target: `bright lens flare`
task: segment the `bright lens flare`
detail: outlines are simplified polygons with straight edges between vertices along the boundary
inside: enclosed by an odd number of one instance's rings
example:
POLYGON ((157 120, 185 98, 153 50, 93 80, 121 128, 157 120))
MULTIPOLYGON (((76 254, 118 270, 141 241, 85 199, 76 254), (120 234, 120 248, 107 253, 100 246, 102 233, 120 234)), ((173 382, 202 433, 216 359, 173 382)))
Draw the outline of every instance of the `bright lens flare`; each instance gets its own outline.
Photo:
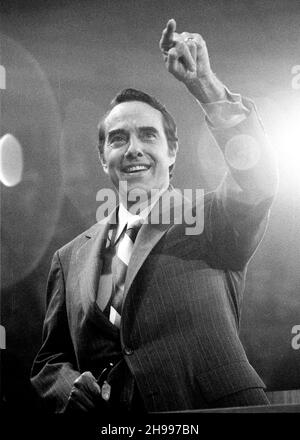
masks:
POLYGON ((261 100, 260 107, 260 113, 273 146, 275 147, 278 160, 280 179, 280 188, 295 191, 296 189, 300 191, 300 100, 292 94, 277 94, 275 100, 269 99, 261 100))
POLYGON ((18 140, 11 134, 5 134, 0 140, 0 180, 5 186, 10 187, 17 185, 21 181, 23 172, 23 159, 22 148, 18 140))
POLYGON ((280 143, 279 153, 280 159, 281 164, 283 165, 283 169, 287 171, 288 174, 291 173, 290 177, 296 178, 300 187, 300 102, 298 106, 294 106, 284 112, 282 116, 282 122, 279 130, 278 131, 278 139, 280 143))

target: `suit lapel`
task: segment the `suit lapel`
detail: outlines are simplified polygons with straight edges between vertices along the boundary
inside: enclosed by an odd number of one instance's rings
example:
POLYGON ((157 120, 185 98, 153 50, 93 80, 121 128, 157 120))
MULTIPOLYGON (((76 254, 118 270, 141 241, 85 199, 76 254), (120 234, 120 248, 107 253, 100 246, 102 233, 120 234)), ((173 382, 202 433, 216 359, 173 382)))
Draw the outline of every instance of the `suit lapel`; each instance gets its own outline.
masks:
MULTIPOLYGON (((97 296, 99 285, 99 279, 101 274, 103 263, 103 253, 105 249, 108 233, 110 226, 115 220, 116 210, 109 217, 91 228, 86 234, 87 242, 78 250, 77 257, 77 266, 79 269, 79 282, 81 299, 85 313, 91 303, 95 303, 97 296)), ((98 305, 103 310, 110 296, 111 292, 101 292, 98 305)))

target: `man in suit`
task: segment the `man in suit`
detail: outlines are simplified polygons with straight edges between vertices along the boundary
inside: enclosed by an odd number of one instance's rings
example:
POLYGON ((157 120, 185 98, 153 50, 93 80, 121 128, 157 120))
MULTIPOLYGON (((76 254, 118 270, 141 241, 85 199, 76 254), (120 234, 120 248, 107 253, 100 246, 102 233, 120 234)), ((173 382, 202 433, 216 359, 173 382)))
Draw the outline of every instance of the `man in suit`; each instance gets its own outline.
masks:
POLYGON ((161 38, 160 45, 167 69, 177 79, 183 83, 205 111, 208 124, 227 162, 228 172, 217 190, 189 207, 194 219, 204 216, 203 228, 196 233, 187 233, 187 220, 180 215, 188 202, 169 185, 177 153, 176 126, 172 117, 156 98, 129 88, 117 95, 99 128, 99 149, 102 166, 119 192, 120 203, 110 216, 97 224, 55 253, 48 282, 48 306, 44 325, 43 344, 34 362, 31 379, 35 389, 53 412, 80 411, 162 411, 246 405, 266 404, 265 385, 249 363, 238 335, 240 311, 247 265, 263 236, 277 183, 277 175, 274 157, 252 102, 228 91, 212 72, 205 42, 199 34, 185 32, 177 34, 175 20, 169 20, 161 38), (170 213, 170 220, 164 221, 165 211, 170 213), (130 230, 135 232, 135 237, 129 235, 130 230), (132 193, 140 197, 131 198, 132 193))

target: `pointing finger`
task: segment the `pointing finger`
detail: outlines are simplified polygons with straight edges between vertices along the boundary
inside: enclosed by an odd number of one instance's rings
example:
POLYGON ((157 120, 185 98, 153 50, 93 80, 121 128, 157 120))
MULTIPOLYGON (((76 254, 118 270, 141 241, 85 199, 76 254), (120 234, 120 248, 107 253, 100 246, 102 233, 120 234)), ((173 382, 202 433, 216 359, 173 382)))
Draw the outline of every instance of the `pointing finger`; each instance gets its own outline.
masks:
POLYGON ((160 42, 160 48, 164 51, 165 51, 169 50, 172 46, 174 41, 173 38, 174 33, 176 29, 176 22, 174 19, 170 19, 167 23, 166 28, 163 30, 162 35, 160 42))
POLYGON ((167 37, 170 33, 171 34, 176 31, 176 23, 175 19, 171 18, 173 19, 168 20, 166 28, 167 37))

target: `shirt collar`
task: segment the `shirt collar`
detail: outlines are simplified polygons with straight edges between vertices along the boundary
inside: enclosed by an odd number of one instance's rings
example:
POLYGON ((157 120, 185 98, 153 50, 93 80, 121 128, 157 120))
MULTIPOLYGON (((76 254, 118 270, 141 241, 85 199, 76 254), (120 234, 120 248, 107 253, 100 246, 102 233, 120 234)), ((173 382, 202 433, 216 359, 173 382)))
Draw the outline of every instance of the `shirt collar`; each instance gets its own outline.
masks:
POLYGON ((124 229, 127 224, 131 224, 137 220, 145 221, 149 214, 160 197, 160 196, 168 189, 164 187, 164 188, 157 192, 151 201, 151 204, 146 206, 140 213, 139 215, 135 215, 131 213, 126 209, 122 203, 120 203, 118 213, 118 224, 116 236, 116 241, 122 233, 124 229))
POLYGON ((140 215, 134 215, 131 213, 120 203, 118 213, 118 225, 117 229, 116 240, 117 240, 123 231, 126 225, 134 222, 137 220, 143 219, 144 218, 140 215))

